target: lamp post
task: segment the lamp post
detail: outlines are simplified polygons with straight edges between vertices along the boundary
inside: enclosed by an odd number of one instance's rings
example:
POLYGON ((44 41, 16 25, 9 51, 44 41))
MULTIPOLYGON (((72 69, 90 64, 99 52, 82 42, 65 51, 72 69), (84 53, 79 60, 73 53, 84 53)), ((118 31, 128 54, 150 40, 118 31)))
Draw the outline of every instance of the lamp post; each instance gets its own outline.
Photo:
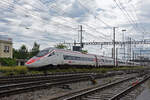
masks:
POLYGON ((122 58, 125 60, 125 37, 124 39, 125 35, 125 31, 127 30, 123 29, 122 32, 122 37, 123 45, 123 49, 124 53, 122 54, 124 54, 122 58))

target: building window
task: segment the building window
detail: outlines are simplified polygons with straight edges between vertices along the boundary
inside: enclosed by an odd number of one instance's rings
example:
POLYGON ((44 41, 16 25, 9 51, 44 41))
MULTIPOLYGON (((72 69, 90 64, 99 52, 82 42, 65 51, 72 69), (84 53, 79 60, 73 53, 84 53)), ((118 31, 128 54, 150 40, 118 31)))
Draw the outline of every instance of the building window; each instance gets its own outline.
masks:
POLYGON ((5 53, 9 53, 9 46, 4 46, 4 51, 5 53))

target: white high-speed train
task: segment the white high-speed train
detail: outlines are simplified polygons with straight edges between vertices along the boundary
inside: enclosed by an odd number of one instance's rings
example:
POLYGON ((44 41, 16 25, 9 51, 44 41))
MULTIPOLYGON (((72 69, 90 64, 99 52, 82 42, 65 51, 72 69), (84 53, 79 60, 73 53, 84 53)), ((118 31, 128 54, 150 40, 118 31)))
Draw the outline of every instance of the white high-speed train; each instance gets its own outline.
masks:
MULTIPOLYGON (((57 66, 58 67, 69 67, 73 66, 78 67, 108 67, 112 67, 113 65, 113 59, 110 57, 106 57, 98 55, 90 54, 84 54, 80 52, 67 50, 53 48, 49 47, 51 48, 47 48, 41 51, 35 56, 30 59, 26 62, 26 66, 29 68, 53 68, 57 66), (68 65, 72 65, 70 66, 68 65)), ((138 66, 138 64, 137 63, 129 62, 124 62, 120 60, 119 60, 117 61, 116 62, 117 66, 138 66)))

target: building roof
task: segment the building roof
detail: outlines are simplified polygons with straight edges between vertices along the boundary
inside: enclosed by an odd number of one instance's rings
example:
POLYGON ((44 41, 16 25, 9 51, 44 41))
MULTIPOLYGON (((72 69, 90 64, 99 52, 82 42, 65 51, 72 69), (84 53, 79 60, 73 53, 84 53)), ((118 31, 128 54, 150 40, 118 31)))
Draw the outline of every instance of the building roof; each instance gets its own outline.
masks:
POLYGON ((12 44, 12 38, 7 37, 9 36, 4 35, 0 35, 0 42, 4 43, 8 43, 12 44))

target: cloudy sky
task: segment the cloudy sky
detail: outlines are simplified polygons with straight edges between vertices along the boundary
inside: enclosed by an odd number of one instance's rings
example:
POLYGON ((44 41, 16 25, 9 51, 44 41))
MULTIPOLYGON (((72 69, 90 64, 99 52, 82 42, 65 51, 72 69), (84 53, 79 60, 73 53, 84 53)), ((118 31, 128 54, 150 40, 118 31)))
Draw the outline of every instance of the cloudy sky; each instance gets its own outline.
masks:
MULTIPOLYGON (((83 41, 85 42, 100 41, 98 42, 107 41, 112 41, 112 27, 117 27, 116 32, 116 40, 122 40, 122 29, 126 29, 125 35, 125 39, 131 37, 135 40, 149 39, 150 37, 149 28, 150 30, 150 0, 92 0, 0 0, 0 35, 7 35, 12 38, 13 38, 14 48, 19 48, 24 43, 30 50, 35 41, 41 45, 41 49, 48 47, 51 47, 61 42, 73 42, 74 40, 79 41, 78 37, 78 33, 79 25, 83 25, 84 32, 83 33, 83 41)), ((110 55, 112 46, 85 46, 84 50, 85 49, 89 49, 87 50, 91 53, 110 55)))

